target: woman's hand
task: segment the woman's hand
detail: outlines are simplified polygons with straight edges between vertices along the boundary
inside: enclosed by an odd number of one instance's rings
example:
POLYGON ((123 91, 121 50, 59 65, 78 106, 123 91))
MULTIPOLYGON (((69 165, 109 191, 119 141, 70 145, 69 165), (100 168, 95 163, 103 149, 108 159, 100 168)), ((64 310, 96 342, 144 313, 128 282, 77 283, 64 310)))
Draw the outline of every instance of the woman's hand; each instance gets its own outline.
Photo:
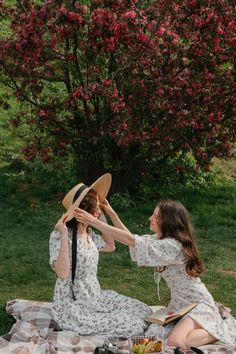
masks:
POLYGON ((64 235, 68 235, 68 229, 66 225, 67 215, 66 217, 64 213, 61 218, 58 221, 55 226, 55 230, 56 230, 62 235, 60 236, 64 235))
POLYGON ((91 225, 92 227, 94 224, 94 222, 98 219, 91 214, 87 212, 86 211, 79 208, 78 208, 74 210, 74 216, 77 221, 87 226, 91 225))
POLYGON ((103 200, 105 201, 100 202, 100 209, 101 207, 108 216, 109 216, 115 213, 114 209, 112 208, 107 199, 103 200))

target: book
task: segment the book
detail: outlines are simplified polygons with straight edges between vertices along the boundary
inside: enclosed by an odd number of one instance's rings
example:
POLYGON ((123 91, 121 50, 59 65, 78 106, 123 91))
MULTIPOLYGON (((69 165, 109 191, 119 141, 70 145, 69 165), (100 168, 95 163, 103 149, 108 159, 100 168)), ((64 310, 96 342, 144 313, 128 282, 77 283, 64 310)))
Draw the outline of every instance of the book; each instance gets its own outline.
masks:
POLYGON ((155 312, 145 317, 144 320, 151 323, 156 323, 161 325, 165 325, 170 322, 174 320, 183 316, 193 309, 197 304, 195 303, 193 303, 189 305, 182 308, 177 311, 171 311, 165 307, 160 306, 155 312))

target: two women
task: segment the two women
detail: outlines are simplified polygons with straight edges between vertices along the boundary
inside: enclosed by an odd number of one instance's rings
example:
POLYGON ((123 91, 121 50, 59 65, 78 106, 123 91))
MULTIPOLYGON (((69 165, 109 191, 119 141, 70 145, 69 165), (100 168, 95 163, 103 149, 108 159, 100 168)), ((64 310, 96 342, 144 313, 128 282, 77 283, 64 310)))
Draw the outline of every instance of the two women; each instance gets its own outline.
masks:
MULTIPOLYGON (((147 326, 143 319, 151 311, 149 307, 138 300, 123 296, 113 291, 101 289, 97 277, 97 269, 99 256, 99 252, 111 252, 115 250, 114 241, 106 232, 102 232, 102 236, 97 234, 86 224, 80 222, 73 218, 74 209, 79 206, 95 219, 101 218, 102 214, 101 207, 108 211, 108 206, 106 203, 102 204, 105 199, 110 187, 111 181, 111 174, 106 174, 101 177, 89 187, 81 183, 76 186, 67 194, 63 200, 63 204, 67 211, 58 222, 50 237, 50 264, 57 276, 54 294, 53 305, 53 312, 54 318, 61 328, 74 331, 82 335, 87 335, 126 336, 143 333, 147 326)), ((128 231, 116 214, 108 212, 114 225, 119 228, 128 231)))
MULTIPOLYGON (((50 240, 50 256, 51 264, 58 277, 55 289, 53 310, 55 319, 62 328, 74 330, 81 334, 129 335, 142 333, 146 329, 146 325, 143 319, 150 311, 148 306, 136 300, 122 296, 112 291, 105 291, 101 290, 97 280, 98 251, 111 252, 114 248, 114 239, 130 247, 131 259, 141 266, 154 267, 157 283, 163 278, 166 282, 171 294, 171 300, 168 307, 171 312, 193 303, 197 303, 196 307, 174 325, 170 324, 165 327, 168 345, 177 347, 176 353, 191 348, 211 343, 217 340, 236 345, 236 320, 230 315, 224 316, 220 313, 220 309, 199 277, 203 268, 195 242, 188 212, 181 203, 169 200, 163 200, 159 202, 150 218, 150 229, 154 234, 140 236, 134 235, 126 228, 110 205, 105 199, 110 185, 109 178, 104 175, 90 187, 78 185, 66 196, 63 203, 68 212, 58 222, 50 240), (100 206, 110 218, 114 226, 109 225, 99 219, 101 213, 100 206), (97 235, 90 227, 94 228, 102 232, 102 236, 97 235), (72 242, 75 238, 78 244, 75 252, 72 242), (77 255, 77 264, 74 268, 73 254, 77 255), (101 179, 105 183, 101 186, 101 179)), ((161 336, 164 327, 152 323, 145 334, 161 336)))

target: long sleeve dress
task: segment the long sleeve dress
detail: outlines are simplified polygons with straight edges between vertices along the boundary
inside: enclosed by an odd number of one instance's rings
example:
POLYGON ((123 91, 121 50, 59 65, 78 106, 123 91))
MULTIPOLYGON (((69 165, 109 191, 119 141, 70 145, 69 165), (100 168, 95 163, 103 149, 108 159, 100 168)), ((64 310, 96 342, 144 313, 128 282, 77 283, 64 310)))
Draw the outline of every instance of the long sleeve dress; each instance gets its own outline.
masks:
MULTIPOLYGON (((89 233, 88 242, 77 234, 77 264, 73 290, 77 301, 73 301, 71 287, 71 273, 65 281, 57 278, 54 292, 53 305, 53 315, 55 320, 62 329, 75 331, 79 334, 84 335, 88 335, 125 336, 143 334, 147 326, 143 318, 152 312, 149 306, 133 298, 127 297, 110 290, 101 290, 97 277, 97 270, 99 255, 99 251, 104 247, 105 243, 102 237, 90 229, 89 233)), ((50 263, 51 267, 59 255, 61 239, 60 235, 57 231, 53 231, 50 236, 50 241, 49 245, 50 253, 50 263)), ((68 242, 70 251, 69 255, 71 260, 71 232, 69 232, 68 242)))
MULTIPOLYGON (((130 253, 132 260, 136 262, 140 266, 145 266, 156 267, 159 280, 163 278, 166 282, 171 294, 171 300, 168 307, 171 312, 179 309, 192 303, 197 303, 197 306, 186 315, 190 317, 217 339, 225 343, 236 344, 236 320, 229 314, 226 319, 222 317, 219 311, 219 304, 215 303, 214 299, 200 279, 188 275, 185 269, 186 264, 186 260, 182 250, 182 244, 178 241, 172 238, 158 239, 156 235, 145 235, 141 236, 135 235, 135 247, 130 247, 130 253)), ((147 333, 152 335, 157 334, 164 333, 163 329, 157 324, 151 324, 147 333)), ((166 331, 165 335, 169 335, 168 331, 166 331)), ((171 325, 166 326, 171 329, 171 325)))

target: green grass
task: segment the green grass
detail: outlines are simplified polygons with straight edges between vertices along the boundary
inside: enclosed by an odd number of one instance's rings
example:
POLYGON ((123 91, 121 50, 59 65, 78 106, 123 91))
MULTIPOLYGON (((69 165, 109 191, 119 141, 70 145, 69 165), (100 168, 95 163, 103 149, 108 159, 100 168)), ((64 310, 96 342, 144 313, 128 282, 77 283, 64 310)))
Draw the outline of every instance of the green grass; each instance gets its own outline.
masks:
MULTIPOLYGON (((0 247, 1 251, 0 266, 0 334, 6 333, 13 323, 13 319, 5 313, 4 307, 8 300, 19 298, 47 301, 52 300, 55 277, 51 271, 48 262, 48 247, 49 235, 63 210, 57 196, 51 194, 46 185, 30 185, 16 182, 17 178, 13 178, 2 169, 0 169, 1 182, 0 187, 0 205, 1 209, 0 220, 0 247)), ((176 192, 176 198, 183 202, 190 211, 196 232, 196 237, 206 269, 202 277, 204 281, 216 300, 232 308, 232 312, 236 316, 236 245, 235 241, 236 229, 236 184, 232 181, 224 186, 195 191, 186 189, 181 192, 176 192)), ((112 289, 126 295, 135 297, 151 305, 159 303, 153 278, 153 269, 143 267, 139 268, 130 261, 128 250, 125 246, 117 244, 116 252, 109 254, 101 254, 98 275, 102 289, 112 289)), ((148 232, 148 219, 155 205, 154 201, 145 203, 118 213, 133 232, 140 234, 148 232)), ((166 304, 169 300, 169 293, 163 281, 161 287, 161 304, 166 304)))

